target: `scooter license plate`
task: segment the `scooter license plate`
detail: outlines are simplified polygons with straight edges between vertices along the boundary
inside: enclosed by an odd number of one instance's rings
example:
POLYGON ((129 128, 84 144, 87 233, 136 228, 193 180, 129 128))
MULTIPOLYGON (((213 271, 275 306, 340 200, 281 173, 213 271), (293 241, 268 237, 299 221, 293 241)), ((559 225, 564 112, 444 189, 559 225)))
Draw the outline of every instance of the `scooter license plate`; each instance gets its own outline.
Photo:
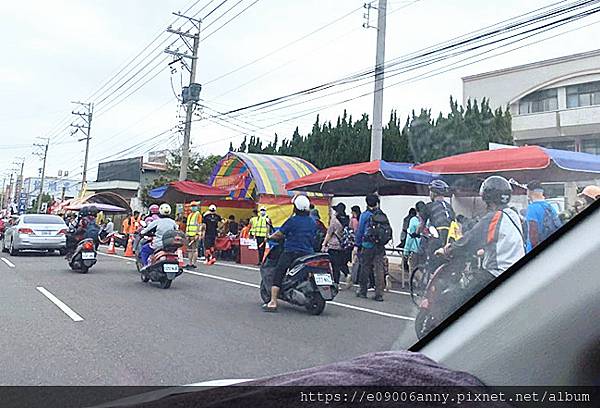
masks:
POLYGON ((95 259, 95 254, 92 252, 82 252, 82 259, 84 260, 88 260, 95 259))
POLYGON ((164 264, 163 266, 163 270, 165 273, 169 273, 178 272, 179 270, 179 266, 176 264, 164 264))
POLYGON ((325 286, 332 285, 333 283, 332 279, 330 274, 315 274, 314 277, 316 285, 321 286, 325 286))

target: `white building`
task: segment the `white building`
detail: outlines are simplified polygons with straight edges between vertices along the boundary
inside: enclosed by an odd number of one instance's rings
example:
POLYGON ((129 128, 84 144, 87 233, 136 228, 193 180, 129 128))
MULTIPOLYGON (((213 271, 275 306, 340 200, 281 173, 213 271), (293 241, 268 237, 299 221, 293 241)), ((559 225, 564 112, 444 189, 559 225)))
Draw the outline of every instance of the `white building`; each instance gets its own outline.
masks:
POLYGON ((463 104, 469 99, 488 99, 492 108, 509 106, 513 118, 512 123, 513 136, 517 145, 534 144, 554 148, 600 154, 600 49, 583 53, 571 55, 471 76, 463 77, 463 104))

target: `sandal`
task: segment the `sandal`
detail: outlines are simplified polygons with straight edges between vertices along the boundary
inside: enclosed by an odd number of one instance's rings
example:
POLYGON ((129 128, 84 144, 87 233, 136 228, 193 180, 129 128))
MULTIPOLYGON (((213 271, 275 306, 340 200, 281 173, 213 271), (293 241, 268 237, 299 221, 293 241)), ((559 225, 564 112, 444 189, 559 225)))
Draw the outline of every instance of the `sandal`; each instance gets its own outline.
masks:
POLYGON ((277 307, 271 307, 266 303, 261 306, 261 307, 264 312, 268 312, 272 313, 277 312, 277 307))

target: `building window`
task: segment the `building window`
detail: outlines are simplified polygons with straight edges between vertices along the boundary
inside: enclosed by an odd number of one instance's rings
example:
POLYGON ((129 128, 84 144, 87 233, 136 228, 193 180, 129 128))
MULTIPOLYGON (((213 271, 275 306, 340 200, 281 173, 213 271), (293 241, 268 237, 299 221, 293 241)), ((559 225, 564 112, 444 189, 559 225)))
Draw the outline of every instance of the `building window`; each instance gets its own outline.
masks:
POLYGON ((582 152, 600 155, 600 138, 596 138, 598 139, 586 139, 582 140, 580 148, 582 152))
POLYGON ((555 87, 554 89, 540 90, 526 96, 519 101, 519 114, 524 114, 542 112, 557 110, 558 108, 558 101, 557 90, 555 87))
POLYGON ((567 92, 567 107, 571 108, 595 105, 600 105, 600 80, 595 82, 587 83, 567 87, 566 94, 567 92))

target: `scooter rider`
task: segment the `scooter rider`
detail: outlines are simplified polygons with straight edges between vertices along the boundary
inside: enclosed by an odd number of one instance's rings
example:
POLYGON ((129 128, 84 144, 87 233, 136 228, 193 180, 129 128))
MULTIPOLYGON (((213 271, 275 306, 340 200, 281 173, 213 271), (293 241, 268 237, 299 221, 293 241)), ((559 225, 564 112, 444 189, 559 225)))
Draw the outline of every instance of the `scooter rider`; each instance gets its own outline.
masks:
MULTIPOLYGON (((97 208, 94 206, 83 206, 80 210, 77 218, 74 224, 70 226, 70 230, 66 238, 66 245, 67 251, 66 258, 70 259, 77 246, 78 242, 87 237, 88 226, 92 223, 95 223, 95 219, 98 212, 97 208)), ((98 238, 96 233, 96 236, 89 236, 97 243, 98 238)))
POLYGON ((149 257, 151 256, 153 252, 159 249, 162 249, 162 238, 165 233, 169 231, 178 229, 176 222, 170 217, 171 213, 171 208, 169 204, 164 203, 159 206, 159 218, 153 221, 140 232, 142 236, 151 232, 154 231, 154 237, 151 243, 146 243, 142 248, 140 254, 140 258, 144 266, 147 266, 149 257))
POLYGON ((146 224, 149 224, 154 221, 160 218, 159 215, 159 205, 155 204, 151 204, 149 208, 150 215, 147 217, 145 219, 146 224))
POLYGON ((484 281, 490 281, 501 274, 525 254, 524 238, 519 214, 508 206, 512 193, 511 185, 506 179, 500 176, 490 176, 480 186, 480 195, 487 206, 488 212, 480 221, 459 240, 448 244, 435 252, 437 256, 450 256, 454 254, 476 254, 479 250, 484 249, 482 268, 492 276, 483 277, 484 281))
POLYGON ((284 276, 294 260, 302 256, 314 253, 314 240, 316 232, 316 223, 310 215, 310 202, 308 198, 302 194, 293 198, 294 210, 294 215, 285 222, 280 229, 269 237, 270 240, 278 240, 285 238, 283 246, 283 251, 277 263, 273 278, 273 285, 271 288, 271 297, 270 301, 262 306, 263 310, 267 312, 273 312, 277 311, 277 301, 284 276))

